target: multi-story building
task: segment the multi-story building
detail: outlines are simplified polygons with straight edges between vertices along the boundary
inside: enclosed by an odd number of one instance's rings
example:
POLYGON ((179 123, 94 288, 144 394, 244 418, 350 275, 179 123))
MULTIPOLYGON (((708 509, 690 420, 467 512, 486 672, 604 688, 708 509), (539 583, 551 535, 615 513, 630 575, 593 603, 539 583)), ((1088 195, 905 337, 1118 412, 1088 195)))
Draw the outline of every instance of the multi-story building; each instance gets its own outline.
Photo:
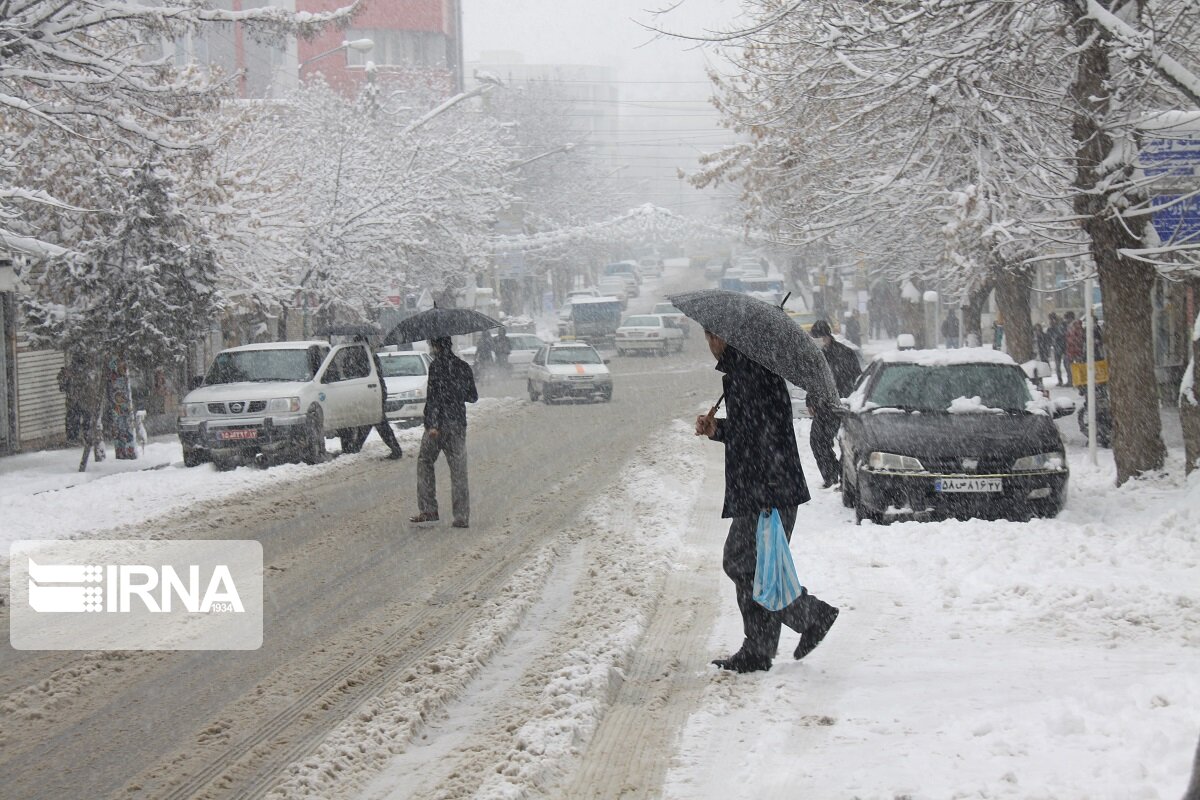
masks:
MULTIPOLYGON (((256 99, 282 97, 304 80, 320 75, 332 86, 348 94, 357 93, 368 79, 367 63, 375 64, 374 76, 383 85, 418 86, 449 95, 462 89, 461 0, 373 0, 357 12, 349 28, 342 30, 330 27, 312 40, 289 38, 271 44, 255 40, 240 24, 209 26, 174 43, 177 64, 192 62, 220 69, 235 78, 238 97, 256 99), (351 41, 360 47, 343 46, 351 41)), ((233 11, 271 5, 298 12, 323 13, 345 6, 344 0, 215 0, 213 5, 233 11)))

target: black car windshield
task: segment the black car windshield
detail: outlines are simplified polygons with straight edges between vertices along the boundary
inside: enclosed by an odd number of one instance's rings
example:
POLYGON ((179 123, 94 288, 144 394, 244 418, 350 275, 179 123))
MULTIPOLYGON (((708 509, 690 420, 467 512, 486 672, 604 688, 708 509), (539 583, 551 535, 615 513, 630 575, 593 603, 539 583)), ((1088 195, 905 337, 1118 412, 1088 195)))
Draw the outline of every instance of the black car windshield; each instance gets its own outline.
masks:
POLYGON ((597 352, 590 348, 556 348, 549 351, 548 363, 556 365, 571 364, 601 364, 602 360, 597 352))
POLYGON ((218 353, 205 379, 205 385, 223 384, 247 381, 254 382, 301 382, 311 380, 314 373, 307 349, 263 349, 218 353))
POLYGON ((384 377, 407 377, 422 376, 426 374, 425 359, 419 355, 391 355, 389 356, 380 356, 380 360, 384 377))
POLYGON ((1024 375, 1018 368, 1000 364, 952 364, 932 366, 898 363, 884 366, 866 398, 867 402, 879 407, 894 407, 908 410, 935 411, 947 411, 956 399, 962 397, 979 397, 981 406, 1012 412, 1024 412, 1031 398, 1024 375))

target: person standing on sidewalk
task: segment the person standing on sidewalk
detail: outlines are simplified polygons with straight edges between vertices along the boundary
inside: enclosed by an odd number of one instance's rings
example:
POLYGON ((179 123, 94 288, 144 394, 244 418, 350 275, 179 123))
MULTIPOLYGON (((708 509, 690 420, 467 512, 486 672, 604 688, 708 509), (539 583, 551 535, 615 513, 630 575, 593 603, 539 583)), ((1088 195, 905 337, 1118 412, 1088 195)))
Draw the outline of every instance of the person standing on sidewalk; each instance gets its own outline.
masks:
MULTIPOLYGON (((823 488, 832 488, 840 482, 840 464, 832 446, 842 423, 836 409, 822 408, 809 403, 808 408, 812 421, 809 438, 812 451, 823 479, 823 488)), ((861 371, 857 356, 853 350, 834 339, 828 321, 818 320, 812 326, 811 335, 821 349, 829 365, 840 397, 847 397, 852 393, 861 371)))
POLYGON ((433 359, 430 365, 424 414, 424 432, 418 457, 417 478, 418 514, 409 519, 415 523, 436 522, 439 518, 436 490, 435 463, 439 453, 444 452, 449 466, 452 489, 453 527, 469 528, 469 496, 466 439, 467 425, 465 403, 474 403, 479 399, 471 367, 453 353, 451 338, 429 339, 433 359))
POLYGON ((838 616, 838 609, 803 591, 800 597, 780 611, 770 611, 753 600, 753 587, 757 556, 757 528, 760 511, 777 509, 789 541, 797 518, 798 506, 811 499, 803 473, 792 422, 791 402, 785 381, 726 343, 722 338, 706 330, 705 335, 722 377, 728 418, 718 421, 712 412, 697 417, 694 433, 725 445, 725 493, 722 517, 732 519, 723 554, 723 569, 733 582, 744 629, 744 643, 734 655, 711 662, 720 668, 740 673, 769 670, 776 652, 783 623, 802 635, 793 655, 800 660, 818 646, 838 616))

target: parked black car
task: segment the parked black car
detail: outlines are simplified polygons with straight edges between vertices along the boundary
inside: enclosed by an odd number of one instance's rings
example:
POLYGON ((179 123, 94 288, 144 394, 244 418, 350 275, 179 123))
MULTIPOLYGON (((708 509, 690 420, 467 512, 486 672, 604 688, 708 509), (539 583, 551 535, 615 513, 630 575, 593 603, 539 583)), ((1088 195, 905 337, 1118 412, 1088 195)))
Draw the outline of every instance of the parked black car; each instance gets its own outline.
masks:
POLYGON ((843 402, 847 408, 840 435, 843 504, 856 509, 856 517, 882 524, 896 519, 987 518, 1028 519, 1035 516, 1054 517, 1064 505, 1069 473, 1063 441, 1053 419, 1074 413, 1073 403, 1063 398, 1052 403, 1033 388, 1022 369, 1006 355, 985 349, 901 351, 879 355, 862 375, 853 395, 843 402))

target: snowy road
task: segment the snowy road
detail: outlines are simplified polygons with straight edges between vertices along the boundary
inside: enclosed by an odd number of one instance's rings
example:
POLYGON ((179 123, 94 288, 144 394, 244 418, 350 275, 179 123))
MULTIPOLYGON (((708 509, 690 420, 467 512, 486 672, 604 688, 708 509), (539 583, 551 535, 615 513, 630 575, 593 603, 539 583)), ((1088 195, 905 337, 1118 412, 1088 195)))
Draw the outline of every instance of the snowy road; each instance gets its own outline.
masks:
MULTIPOLYGON (((1167 475, 1114 491, 1110 453, 1097 469, 1074 447, 1069 505, 1058 519, 1018 523, 970 521, 857 527, 835 492, 819 491, 803 510, 792 547, 806 583, 844 612, 826 645, 802 663, 788 657, 795 635, 785 631, 773 670, 744 677, 718 672, 707 661, 735 649, 742 635, 730 588, 721 571, 721 448, 691 437, 688 417, 711 402, 719 380, 698 336, 681 357, 613 359, 617 390, 612 404, 548 406, 520 397, 520 381, 488 383, 471 425, 472 528, 412 527, 416 432, 405 432, 406 459, 390 463, 374 437, 365 452, 309 467, 215 473, 179 467, 108 477, 72 489, 34 494, 0 496, 0 513, 44 534, 91 502, 117 515, 125 497, 158 498, 163 514, 112 532, 113 536, 259 539, 265 550, 267 606, 263 649, 239 653, 36 653, 0 649, 0 795, 25 798, 327 798, 410 799, 835 797, 1154 798, 1173 800, 1182 792, 1197 732, 1200 484, 1167 475), (180 486, 185 501, 166 503, 159 491, 180 486)), ((796 425, 806 474, 815 475, 802 420, 796 425)), ((444 465, 439 466, 439 495, 449 502, 444 465)))
MULTIPOLYGON (((312 480, 212 502, 127 534, 195 538, 256 538, 265 546, 267 604, 264 647, 253 653, 5 653, 0 670, 5 721, 0 736, 0 770, 11 797, 51 797, 121 794, 146 797, 261 796, 274 785, 282 768, 308 754, 363 701, 391 690, 402 676, 415 676, 421 699, 412 712, 421 716, 447 702, 517 623, 499 617, 520 612, 520 605, 496 602, 515 592, 533 596, 555 553, 585 571, 596 569, 597 525, 582 514, 606 491, 623 491, 622 466, 660 430, 701 403, 699 390, 713 386, 711 366, 702 362, 695 350, 683 356, 694 367, 649 375, 648 359, 624 359, 616 368, 636 374, 621 380, 612 404, 549 406, 516 401, 471 429, 473 528, 410 527, 416 459, 381 462, 378 449, 337 461, 312 480), (463 673, 424 683, 445 662, 453 662, 463 673), (470 664, 457 656, 472 651, 470 664)), ((622 536, 620 520, 613 520, 611 536, 622 536)))

